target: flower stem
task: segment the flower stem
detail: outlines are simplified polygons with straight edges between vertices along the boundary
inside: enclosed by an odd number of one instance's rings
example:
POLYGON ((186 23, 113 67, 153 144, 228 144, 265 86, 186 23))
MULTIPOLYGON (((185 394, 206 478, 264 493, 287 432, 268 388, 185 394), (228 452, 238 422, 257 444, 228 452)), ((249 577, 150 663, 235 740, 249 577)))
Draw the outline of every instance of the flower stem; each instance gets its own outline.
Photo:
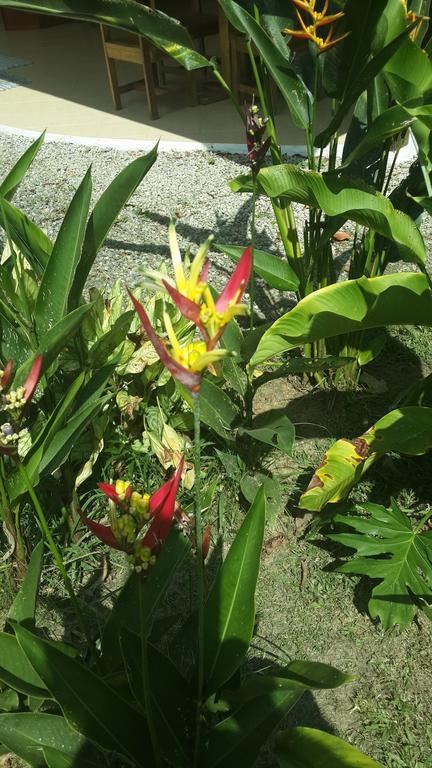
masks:
POLYGON ((194 767, 198 768, 200 759, 201 714, 204 682, 204 599, 205 595, 204 570, 202 551, 201 489, 201 476, 200 417, 200 395, 196 394, 194 398, 194 452, 195 474, 194 492, 195 500, 195 529, 197 576, 198 629, 197 674, 197 700, 194 757, 194 767))
POLYGON ((139 596, 140 609, 141 647, 141 665, 144 705, 146 718, 150 736, 156 768, 161 768, 162 764, 156 727, 153 715, 153 709, 151 697, 151 688, 149 671, 148 650, 148 641, 143 602, 144 596, 142 589, 139 596))
POLYGON ((254 326, 254 307, 255 285, 254 260, 256 225, 256 210, 257 188, 256 178, 254 173, 254 180, 252 202, 251 234, 251 252, 252 256, 251 261, 251 272, 249 294, 250 292, 250 331, 252 331, 254 326))
POLYGON ((85 620, 71 582, 64 565, 63 559, 51 533, 47 520, 32 485, 30 478, 24 465, 18 461, 17 466, 30 496, 38 518, 43 535, 47 542, 55 562, 62 577, 65 587, 74 606, 77 618, 88 644, 89 649, 94 657, 96 658, 89 629, 85 620))

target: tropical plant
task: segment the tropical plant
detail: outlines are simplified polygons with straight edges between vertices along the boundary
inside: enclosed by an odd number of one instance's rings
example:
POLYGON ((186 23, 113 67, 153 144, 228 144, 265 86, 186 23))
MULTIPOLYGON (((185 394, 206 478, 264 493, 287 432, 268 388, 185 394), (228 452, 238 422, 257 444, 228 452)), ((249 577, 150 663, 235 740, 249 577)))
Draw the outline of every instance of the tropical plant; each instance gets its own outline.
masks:
POLYGON ((372 618, 379 618, 386 630, 397 624, 403 629, 414 619, 419 608, 432 620, 431 594, 432 580, 432 532, 426 524, 431 517, 431 510, 426 511, 413 528, 410 516, 393 501, 389 510, 382 506, 369 503, 361 508, 370 515, 335 515, 332 520, 355 531, 328 534, 328 538, 345 546, 356 550, 357 556, 339 566, 337 570, 344 573, 364 574, 380 582, 373 588, 368 607, 372 618))
POLYGON ((10 459, 6 454, 0 458, 2 520, 6 522, 7 534, 21 564, 25 564, 25 549, 20 523, 29 482, 35 487, 44 477, 48 483, 53 472, 60 469, 63 479, 63 506, 74 508, 75 479, 101 439, 108 420, 100 412, 112 398, 108 385, 117 367, 133 356, 136 346, 125 338, 134 317, 133 310, 122 308, 123 298, 115 286, 106 304, 101 293, 93 290, 88 301, 81 294, 95 258, 118 214, 156 159, 156 149, 134 161, 117 176, 96 204, 90 216, 91 176, 88 172, 69 205, 54 245, 40 228, 11 203, 11 199, 44 140, 42 135, 21 157, 1 184, 0 217, 8 241, 0 265, 0 357, 4 370, 3 389, 7 382, 14 390, 3 398, 2 411, 21 416, 20 392, 28 402, 26 381, 37 364, 39 382, 32 409, 25 408, 26 432, 12 430, 13 419, 5 420, 2 443, 18 448, 10 459), (75 476, 65 462, 74 447, 75 476))

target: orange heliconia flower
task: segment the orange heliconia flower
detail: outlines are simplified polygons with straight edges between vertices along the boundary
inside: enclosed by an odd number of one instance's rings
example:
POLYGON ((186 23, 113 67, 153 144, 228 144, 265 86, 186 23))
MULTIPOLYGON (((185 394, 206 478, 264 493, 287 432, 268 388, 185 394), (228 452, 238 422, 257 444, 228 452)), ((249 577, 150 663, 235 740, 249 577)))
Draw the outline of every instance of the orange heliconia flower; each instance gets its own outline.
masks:
POLYGON ((325 0, 324 4, 320 12, 316 8, 316 0, 291 0, 296 7, 296 11, 301 27, 299 30, 283 29, 284 33, 299 38, 311 40, 316 46, 318 51, 318 55, 325 52, 339 43, 351 33, 349 32, 334 38, 334 24, 338 22, 345 14, 341 11, 327 16, 329 4, 329 0, 325 0), (331 25, 325 39, 318 34, 319 28, 327 25, 331 25), (311 18, 311 22, 309 25, 305 23, 300 11, 307 13, 311 18))

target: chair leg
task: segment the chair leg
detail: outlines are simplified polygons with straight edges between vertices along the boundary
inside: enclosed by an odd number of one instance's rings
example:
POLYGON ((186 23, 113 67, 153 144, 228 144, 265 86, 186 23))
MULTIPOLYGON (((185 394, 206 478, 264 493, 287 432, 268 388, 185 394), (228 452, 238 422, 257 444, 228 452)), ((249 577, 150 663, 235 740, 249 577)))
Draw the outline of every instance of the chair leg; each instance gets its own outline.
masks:
POLYGON ((103 48, 107 71, 109 85, 114 106, 117 111, 122 108, 115 61, 108 56, 105 43, 108 41, 108 33, 106 28, 104 25, 100 25, 103 48))
POLYGON ((146 95, 150 113, 151 120, 157 120, 159 116, 155 86, 153 66, 149 49, 141 37, 139 39, 142 55, 144 79, 146 95))

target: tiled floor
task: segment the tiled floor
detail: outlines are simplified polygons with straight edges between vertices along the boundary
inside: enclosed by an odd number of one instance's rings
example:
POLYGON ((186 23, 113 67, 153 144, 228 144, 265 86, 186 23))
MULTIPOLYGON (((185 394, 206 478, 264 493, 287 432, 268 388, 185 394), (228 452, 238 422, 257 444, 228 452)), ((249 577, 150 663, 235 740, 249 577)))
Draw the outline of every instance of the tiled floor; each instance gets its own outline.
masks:
MULTIPOLYGON (((0 32, 0 53, 30 61, 31 65, 14 69, 13 75, 31 80, 30 84, 0 92, 0 124, 23 131, 40 131, 45 129, 52 134, 113 140, 153 141, 159 139, 166 142, 198 142, 208 144, 243 144, 243 132, 241 122, 228 99, 204 106, 193 107, 187 106, 187 94, 180 88, 183 78, 179 79, 179 86, 160 99, 160 120, 150 121, 144 93, 135 91, 124 95, 124 108, 118 112, 112 107, 98 27, 90 24, 68 23, 41 30, 20 32, 0 32)), ((278 118, 281 144, 302 146, 305 142, 300 131, 292 125, 281 103, 281 113, 278 118)), ((322 123, 327 117, 327 109, 324 103, 319 111, 322 123)), ((132 80, 140 76, 138 68, 132 69, 132 80)))

